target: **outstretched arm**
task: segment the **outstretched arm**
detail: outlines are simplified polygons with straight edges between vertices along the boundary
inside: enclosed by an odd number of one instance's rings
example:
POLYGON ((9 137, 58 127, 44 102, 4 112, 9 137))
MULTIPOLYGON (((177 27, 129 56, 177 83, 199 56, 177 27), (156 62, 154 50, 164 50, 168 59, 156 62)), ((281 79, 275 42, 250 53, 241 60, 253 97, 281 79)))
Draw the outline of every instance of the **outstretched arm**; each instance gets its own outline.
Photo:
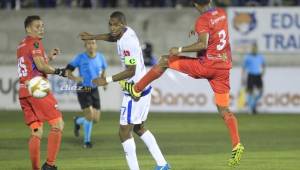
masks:
POLYGON ((135 65, 129 65, 131 66, 127 66, 126 70, 123 71, 112 76, 104 77, 100 77, 96 79, 95 78, 92 82, 98 86, 104 86, 111 82, 114 82, 130 78, 133 76, 134 76, 136 67, 135 65))
POLYGON ((178 55, 179 53, 186 52, 198 52, 206 49, 208 45, 208 41, 209 35, 208 33, 200 33, 198 36, 198 40, 197 42, 187 46, 181 47, 174 47, 169 50, 170 55, 178 55))
POLYGON ((79 35, 82 40, 101 40, 111 42, 116 42, 117 40, 117 38, 113 37, 110 33, 102 34, 98 34, 94 35, 86 32, 81 32, 79 35))
POLYGON ((37 56, 33 57, 33 60, 38 70, 46 74, 57 74, 57 75, 65 77, 66 75, 65 69, 57 68, 55 68, 45 62, 42 56, 37 56))
POLYGON ((118 81, 130 78, 133 76, 134 76, 136 67, 135 65, 130 65, 132 66, 127 66, 127 69, 119 73, 112 76, 112 80, 114 81, 118 81))
POLYGON ((75 67, 74 67, 69 64, 68 64, 66 68, 67 78, 76 82, 79 83, 83 81, 82 77, 76 76, 73 74, 73 72, 75 69, 75 67))

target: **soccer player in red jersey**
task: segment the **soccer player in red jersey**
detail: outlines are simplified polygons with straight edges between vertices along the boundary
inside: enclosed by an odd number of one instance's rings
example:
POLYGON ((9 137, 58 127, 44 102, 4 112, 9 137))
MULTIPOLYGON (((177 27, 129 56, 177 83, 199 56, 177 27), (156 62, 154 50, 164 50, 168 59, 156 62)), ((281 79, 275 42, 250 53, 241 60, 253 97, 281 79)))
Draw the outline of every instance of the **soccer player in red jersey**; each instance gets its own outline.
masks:
POLYGON ((27 36, 20 43, 17 48, 17 52, 19 83, 19 101, 24 114, 25 123, 31 128, 31 136, 29 140, 29 152, 33 170, 40 170, 40 145, 43 132, 43 122, 47 121, 51 127, 48 137, 47 160, 42 167, 42 170, 56 170, 55 162, 60 146, 63 127, 64 122, 63 122, 61 113, 58 109, 56 100, 51 92, 43 98, 35 98, 30 95, 26 85, 29 80, 36 76, 42 76, 47 78, 47 74, 56 74, 61 76, 65 76, 65 69, 54 68, 48 64, 48 60, 52 60, 59 53, 59 49, 53 49, 47 58, 41 39, 44 37, 44 26, 43 22, 39 16, 29 16, 25 19, 24 23, 27 36))
POLYGON ((233 166, 239 164, 240 159, 244 149, 243 145, 240 143, 240 139, 238 131, 238 124, 236 118, 229 108, 230 99, 229 96, 230 87, 229 78, 230 70, 232 66, 231 55, 231 51, 229 42, 229 38, 227 18, 225 11, 223 9, 211 7, 211 0, 193 0, 193 4, 200 13, 200 15, 196 21, 194 30, 198 36, 198 41, 190 45, 179 47, 174 47, 169 50, 169 54, 161 57, 158 64, 152 67, 150 71, 138 82, 136 84, 124 81, 120 81, 120 85, 124 90, 128 91, 135 100, 138 100, 143 89, 153 81, 161 76, 167 68, 171 68, 180 72, 185 73, 194 78, 199 79, 207 79, 215 94, 215 101, 218 111, 222 116, 227 127, 228 127, 233 149, 232 150, 232 156, 227 165, 233 166), (178 55, 183 52, 197 52, 197 57, 195 58, 178 55))

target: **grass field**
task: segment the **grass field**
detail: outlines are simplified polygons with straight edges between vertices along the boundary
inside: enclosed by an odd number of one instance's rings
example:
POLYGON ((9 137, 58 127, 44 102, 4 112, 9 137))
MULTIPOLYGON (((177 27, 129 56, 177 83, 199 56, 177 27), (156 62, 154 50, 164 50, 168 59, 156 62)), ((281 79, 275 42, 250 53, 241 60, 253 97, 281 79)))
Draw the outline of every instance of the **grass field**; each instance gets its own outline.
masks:
MULTIPOLYGON (((217 115, 201 114, 151 114, 148 119, 147 127, 151 129, 160 145, 166 158, 174 170, 228 170, 232 169, 243 170, 300 170, 300 115, 260 115, 256 116, 244 115, 238 115, 241 137, 246 149, 240 166, 236 168, 231 168, 227 167, 226 162, 230 155, 231 146, 227 131, 223 122, 217 115)), ((65 123, 65 127, 61 149, 58 157, 57 164, 60 170, 126 170, 127 166, 121 145, 118 138, 118 127, 119 117, 118 113, 103 113, 102 119, 101 123, 95 125, 93 131, 93 140, 95 145, 93 149, 82 149, 82 139, 73 137, 73 129, 72 117, 77 114, 67 112, 64 113, 65 123)), ((13 112, 1 111, 0 127, 0 170, 30 170, 30 162, 28 156, 27 143, 30 130, 23 124, 23 119, 22 112, 18 111, 13 112)), ((154 161, 141 141, 136 136, 137 152, 141 170, 152 170, 155 164, 154 161)), ((46 126, 42 143, 42 164, 45 159, 46 139, 49 128, 46 126)))

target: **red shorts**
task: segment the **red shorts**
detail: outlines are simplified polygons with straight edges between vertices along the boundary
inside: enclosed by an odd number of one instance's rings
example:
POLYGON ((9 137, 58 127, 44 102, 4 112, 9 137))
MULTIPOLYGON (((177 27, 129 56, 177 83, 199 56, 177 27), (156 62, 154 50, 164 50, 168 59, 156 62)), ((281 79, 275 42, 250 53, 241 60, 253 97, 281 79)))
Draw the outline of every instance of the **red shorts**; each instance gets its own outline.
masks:
POLYGON ((31 96, 19 99, 21 107, 23 111, 24 115, 25 123, 30 126, 33 123, 37 122, 42 124, 43 122, 48 121, 50 124, 56 120, 60 119, 62 116, 61 112, 58 110, 57 106, 57 102, 52 93, 49 93, 46 97, 42 98, 35 98, 31 96))
POLYGON ((224 94, 229 93, 230 89, 229 76, 230 70, 228 69, 218 69, 206 67, 201 64, 198 58, 194 58, 183 56, 173 56, 169 58, 169 68, 176 70, 183 73, 187 74, 192 77, 198 79, 207 79, 209 82, 211 87, 215 93, 220 94, 224 94))

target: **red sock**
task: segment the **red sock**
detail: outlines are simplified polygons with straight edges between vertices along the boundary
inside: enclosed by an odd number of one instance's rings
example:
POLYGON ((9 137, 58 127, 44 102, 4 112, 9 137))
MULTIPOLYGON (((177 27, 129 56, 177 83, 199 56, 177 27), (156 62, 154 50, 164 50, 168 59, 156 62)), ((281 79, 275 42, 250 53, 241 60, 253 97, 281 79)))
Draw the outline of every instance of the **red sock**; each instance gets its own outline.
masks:
POLYGON ((40 170, 40 145, 41 139, 39 137, 32 135, 29 140, 29 149, 30 157, 32 164, 32 169, 35 170, 40 170))
POLYGON ((160 66, 156 65, 154 66, 153 66, 141 80, 136 84, 135 83, 134 89, 136 92, 140 92, 143 91, 144 88, 148 85, 154 80, 158 78, 162 75, 165 70, 163 70, 160 66))
POLYGON ((62 134, 61 130, 60 130, 56 128, 51 128, 50 132, 49 133, 48 137, 47 158, 47 164, 53 166, 55 163, 56 157, 59 151, 60 147, 62 134))
POLYGON ((232 146, 235 147, 239 142, 240 144, 240 139, 238 129, 238 125, 237 120, 233 113, 225 113, 223 119, 224 117, 224 121, 229 130, 230 136, 231 136, 232 146))

